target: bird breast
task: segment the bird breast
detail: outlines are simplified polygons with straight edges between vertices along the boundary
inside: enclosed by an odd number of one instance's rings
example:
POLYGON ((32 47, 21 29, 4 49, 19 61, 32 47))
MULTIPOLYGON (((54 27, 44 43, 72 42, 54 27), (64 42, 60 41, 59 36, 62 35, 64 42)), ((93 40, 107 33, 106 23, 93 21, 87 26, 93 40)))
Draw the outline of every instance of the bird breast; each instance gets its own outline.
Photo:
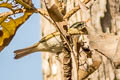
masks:
POLYGON ((39 44, 37 48, 39 49, 39 51, 51 52, 56 53, 57 52, 61 52, 62 48, 63 48, 63 44, 61 39, 59 34, 58 36, 56 36, 52 38, 51 38, 48 40, 40 43, 40 46, 39 44))

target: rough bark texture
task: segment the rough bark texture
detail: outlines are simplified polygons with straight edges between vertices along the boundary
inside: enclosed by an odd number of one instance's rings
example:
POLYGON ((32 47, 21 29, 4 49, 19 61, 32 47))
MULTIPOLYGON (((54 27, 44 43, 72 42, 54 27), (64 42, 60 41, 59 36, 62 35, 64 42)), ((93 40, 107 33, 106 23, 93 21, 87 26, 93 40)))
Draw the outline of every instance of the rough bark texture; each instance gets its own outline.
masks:
MULTIPOLYGON (((120 35, 120 0, 95 0, 97 1, 92 0, 85 5, 90 7, 89 8, 87 11, 85 11, 80 9, 80 10, 75 13, 72 17, 71 16, 68 22, 70 23, 67 25, 70 25, 78 21, 86 21, 89 17, 90 19, 91 20, 87 23, 87 27, 88 25, 96 36, 96 34, 108 33, 108 34, 112 33, 118 36, 120 35)), ((117 58, 119 59, 113 58, 111 58, 111 56, 114 51, 112 49, 117 50, 115 46, 116 45, 112 45, 106 44, 101 46, 101 47, 107 45, 109 46, 106 47, 113 47, 108 52, 106 48, 107 53, 111 53, 111 55, 108 55, 109 58, 108 58, 104 56, 100 53, 96 51, 95 50, 92 54, 92 58, 88 59, 90 58, 87 58, 88 63, 86 64, 89 64, 95 69, 91 69, 91 67, 87 67, 87 71, 84 71, 84 67, 86 70, 86 66, 89 66, 87 65, 79 65, 79 69, 78 74, 79 78, 78 80, 84 80, 82 79, 89 80, 120 80, 120 70, 115 68, 112 61, 110 60, 115 59, 117 60, 120 59, 119 57, 117 58), (89 59, 90 60, 92 59, 92 63, 90 64, 89 59), (100 63, 100 67, 99 65, 100 63)), ((42 56, 43 76, 44 80, 64 80, 63 75, 64 74, 63 67, 63 54, 60 54, 57 58, 54 53, 43 53, 42 56)), ((43 36, 44 36, 51 33, 52 32, 56 31, 55 27, 46 20, 45 18, 41 17, 41 22, 42 32, 43 36)), ((79 1, 80 0, 66 0, 66 13, 78 5, 79 1)), ((86 55, 81 53, 79 63, 82 64, 86 61, 83 60, 86 60, 86 55)), ((55 0, 49 0, 48 4, 53 4, 55 0)), ((112 55, 116 56, 120 56, 118 53, 120 52, 119 49, 116 55, 114 54, 112 55)), ((73 71, 72 74, 73 75, 75 75, 77 73, 73 71)), ((114 44, 119 45, 115 40, 114 43, 114 44)), ((72 80, 76 80, 73 76, 72 76, 72 80)), ((113 38, 115 37, 111 37, 111 39, 113 38)), ((81 0, 83 1, 85 0, 81 0)), ((99 40, 98 41, 99 43, 99 40)), ((74 70, 74 67, 73 68, 74 70)))

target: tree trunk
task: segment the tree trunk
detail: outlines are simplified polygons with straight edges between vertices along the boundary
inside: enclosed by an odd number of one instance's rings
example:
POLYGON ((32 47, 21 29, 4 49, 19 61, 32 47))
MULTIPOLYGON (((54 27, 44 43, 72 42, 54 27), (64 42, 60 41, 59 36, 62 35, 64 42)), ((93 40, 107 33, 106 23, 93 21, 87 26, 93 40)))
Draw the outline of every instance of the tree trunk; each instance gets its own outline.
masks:
MULTIPOLYGON (((42 53, 42 64, 43 76, 44 80, 77 80, 99 80, 120 80, 119 72, 120 73, 119 69, 115 69, 117 68, 113 65, 113 62, 109 58, 104 55, 101 54, 101 53, 94 50, 93 49, 92 56, 93 57, 88 58, 84 53, 80 53, 79 59, 78 61, 79 65, 78 68, 78 72, 74 71, 74 65, 72 65, 72 69, 71 74, 72 78, 66 79, 64 77, 64 71, 63 67, 64 67, 63 63, 63 59, 64 53, 60 54, 57 58, 55 53, 48 53, 46 52, 42 53), (84 63, 84 62, 88 64, 80 65, 84 63), (75 76, 76 74, 78 78, 73 77, 75 76)), ((91 0, 80 0, 83 2, 87 1, 89 2, 85 4, 88 8, 86 11, 83 7, 83 9, 80 9, 70 17, 68 21, 68 25, 72 25, 74 23, 78 21, 85 21, 89 19, 91 19, 87 22, 87 26, 89 26, 91 30, 94 34, 95 35, 103 33, 114 34, 119 36, 120 34, 120 0, 95 0, 97 1, 91 0)), ((42 16, 41 18, 42 36, 44 36, 56 31, 56 28, 44 18, 42 16)), ((64 0, 65 9, 67 14, 69 11, 77 6, 79 2, 79 0, 64 0)), ((48 4, 50 5, 54 4, 56 0, 48 0, 48 4)), ((41 5, 45 10, 45 7, 42 0, 41 1, 41 5)), ((88 41, 90 41, 86 39, 88 38, 84 38, 88 41)), ((63 0, 58 0, 61 1, 63 0)), ((107 46, 110 47, 112 46, 107 46)), ((81 5, 80 7, 82 7, 81 5)), ((103 46, 104 48, 104 45, 103 46)), ((109 54, 109 51, 108 52, 109 54)))

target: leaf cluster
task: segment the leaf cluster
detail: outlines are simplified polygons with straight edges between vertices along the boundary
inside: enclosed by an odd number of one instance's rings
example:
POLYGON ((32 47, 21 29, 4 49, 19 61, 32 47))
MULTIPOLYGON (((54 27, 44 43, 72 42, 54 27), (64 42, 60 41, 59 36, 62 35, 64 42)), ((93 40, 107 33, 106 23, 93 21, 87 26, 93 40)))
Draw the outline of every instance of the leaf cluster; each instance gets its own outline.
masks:
POLYGON ((10 10, 10 12, 5 12, 0 14, 0 51, 4 49, 10 42, 13 38, 17 30, 22 24, 26 22, 26 21, 32 14, 33 13, 28 11, 33 8, 32 0, 28 0, 28 2, 24 2, 21 0, 16 0, 11 2, 9 1, 4 2, 3 0, 0 0, 1 4, 0 2, 0 8, 6 8, 10 10), (24 13, 24 15, 20 15, 22 16, 15 18, 17 19, 12 19, 14 18, 10 16, 14 15, 15 17, 15 13, 16 15, 18 11, 21 12, 22 12, 24 13), (21 11, 23 10, 17 6, 21 6, 19 5, 23 6, 26 11, 25 12, 21 11))

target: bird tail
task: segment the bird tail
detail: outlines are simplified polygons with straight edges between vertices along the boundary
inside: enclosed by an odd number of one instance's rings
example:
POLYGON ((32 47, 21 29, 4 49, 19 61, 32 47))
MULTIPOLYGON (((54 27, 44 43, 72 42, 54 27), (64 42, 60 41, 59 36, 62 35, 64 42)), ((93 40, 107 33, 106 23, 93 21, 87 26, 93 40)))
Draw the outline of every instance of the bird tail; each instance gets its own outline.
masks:
POLYGON ((36 50, 35 45, 34 47, 30 47, 22 49, 21 49, 14 51, 15 55, 15 57, 13 58, 17 59, 21 58, 34 52, 36 52, 35 48, 36 50))

